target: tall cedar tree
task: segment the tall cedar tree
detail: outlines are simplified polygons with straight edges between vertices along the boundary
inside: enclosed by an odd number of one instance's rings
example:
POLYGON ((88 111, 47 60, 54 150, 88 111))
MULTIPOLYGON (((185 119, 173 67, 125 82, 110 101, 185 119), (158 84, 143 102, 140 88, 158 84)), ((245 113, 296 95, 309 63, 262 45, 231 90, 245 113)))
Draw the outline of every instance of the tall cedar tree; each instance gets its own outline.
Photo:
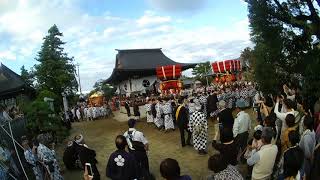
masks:
POLYGON ((21 70, 21 77, 25 82, 28 86, 33 87, 33 76, 32 72, 30 72, 27 70, 26 70, 24 65, 23 65, 20 70, 21 70))
POLYGON ((37 65, 35 65, 35 76, 37 80, 40 90, 46 90, 50 91, 54 93, 59 97, 57 100, 61 105, 62 100, 61 93, 72 94, 76 91, 78 86, 77 81, 75 75, 76 71, 75 66, 73 63, 73 57, 71 58, 68 57, 67 53, 64 52, 64 48, 62 47, 65 43, 60 39, 63 35, 59 30, 57 26, 53 25, 48 31, 48 36, 44 37, 44 41, 36 59, 40 63, 37 65))
POLYGON ((319 84, 320 72, 316 69, 320 66, 320 53, 319 48, 313 42, 320 39, 320 21, 318 5, 320 1, 304 0, 299 1, 293 0, 246 0, 248 7, 252 41, 256 44, 253 52, 255 59, 255 77, 264 92, 274 92, 281 87, 281 83, 290 82, 302 85, 305 95, 312 96, 320 96, 319 84))

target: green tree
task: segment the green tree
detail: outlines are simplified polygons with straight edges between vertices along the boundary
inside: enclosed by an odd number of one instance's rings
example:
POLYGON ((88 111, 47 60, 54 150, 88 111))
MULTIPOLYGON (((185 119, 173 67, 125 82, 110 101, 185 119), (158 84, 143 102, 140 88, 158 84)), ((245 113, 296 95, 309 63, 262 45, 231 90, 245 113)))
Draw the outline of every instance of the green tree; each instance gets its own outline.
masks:
POLYGON ((24 65, 23 65, 20 70, 21 70, 21 77, 25 82, 28 86, 33 87, 34 77, 33 73, 30 71, 30 72, 27 70, 26 70, 24 65))
MULTIPOLYGON (((297 1, 295 0, 285 0, 281 1, 275 0, 245 0, 248 4, 249 17, 251 32, 251 39, 255 44, 254 53, 255 61, 254 68, 256 80, 264 90, 269 92, 274 91, 276 87, 281 87, 281 84, 287 82, 297 82, 313 86, 314 84, 309 76, 320 78, 319 71, 312 70, 318 62, 319 52, 318 48, 313 43, 315 39, 319 40, 320 36, 320 28, 319 24, 320 20, 318 10, 312 0, 297 1)), ((319 89, 315 92, 307 92, 313 94, 319 94, 319 89)))
POLYGON ((64 51, 63 45, 66 43, 61 40, 61 38, 63 35, 59 30, 57 26, 53 25, 48 31, 48 35, 44 37, 44 41, 36 59, 40 63, 35 66, 35 76, 40 90, 48 90, 52 92, 59 97, 57 100, 61 106, 62 104, 62 97, 61 93, 72 94, 76 91, 78 86, 75 75, 76 71, 75 67, 73 63, 74 59, 69 57, 64 51))
POLYGON ((198 64, 194 69, 193 67, 192 74, 193 75, 194 75, 196 80, 198 80, 202 82, 202 84, 207 84, 207 79, 208 81, 208 83, 212 82, 213 78, 209 76, 212 72, 211 67, 211 65, 209 61, 207 62, 198 64))
POLYGON ((116 88, 110 85, 111 84, 107 84, 102 80, 100 80, 96 82, 93 87, 94 87, 94 90, 90 92, 90 96, 91 95, 96 92, 99 91, 104 93, 104 98, 105 96, 106 100, 110 100, 114 95, 116 91, 116 88))
POLYGON ((63 127, 61 119, 50 109, 48 104, 42 100, 35 100, 27 106, 24 108, 27 108, 23 111, 26 112, 27 126, 28 131, 33 137, 43 132, 48 132, 55 135, 59 141, 62 141, 68 134, 68 132, 65 127, 63 127))

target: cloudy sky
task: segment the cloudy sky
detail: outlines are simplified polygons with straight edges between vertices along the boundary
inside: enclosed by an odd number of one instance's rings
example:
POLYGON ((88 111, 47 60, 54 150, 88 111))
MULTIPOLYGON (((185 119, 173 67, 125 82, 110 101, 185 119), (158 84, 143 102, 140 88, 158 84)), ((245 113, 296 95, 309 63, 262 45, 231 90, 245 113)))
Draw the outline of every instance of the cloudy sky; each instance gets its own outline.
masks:
POLYGON ((115 49, 140 48, 161 48, 168 57, 178 62, 199 62, 220 60, 239 57, 241 50, 250 45, 246 3, 241 0, 40 0, 0 0, 0 61, 19 74, 21 66, 24 65, 29 69, 36 64, 35 57, 41 46, 43 37, 47 34, 47 30, 55 23, 64 35, 63 39, 66 43, 65 50, 69 55, 74 57, 76 62, 80 64, 80 70, 82 85, 82 89, 86 91, 90 90, 95 82, 100 79, 107 79, 111 73, 114 66, 116 52, 115 49))

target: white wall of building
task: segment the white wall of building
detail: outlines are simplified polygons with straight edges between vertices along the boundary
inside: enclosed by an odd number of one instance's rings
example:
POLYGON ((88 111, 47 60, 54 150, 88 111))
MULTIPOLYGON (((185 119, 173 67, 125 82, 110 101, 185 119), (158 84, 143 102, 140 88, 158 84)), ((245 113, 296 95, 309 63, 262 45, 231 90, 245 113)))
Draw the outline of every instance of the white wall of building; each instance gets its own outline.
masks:
POLYGON ((117 89, 117 93, 119 93, 121 88, 121 94, 125 94, 124 93, 128 96, 133 93, 144 93, 146 92, 146 88, 143 84, 144 79, 145 80, 149 81, 150 85, 150 86, 157 80, 157 76, 155 74, 154 76, 140 77, 142 78, 127 80, 123 81, 118 85, 117 89), (131 82, 131 88, 130 85, 130 80, 131 82), (119 88, 120 86, 120 90, 119 88))

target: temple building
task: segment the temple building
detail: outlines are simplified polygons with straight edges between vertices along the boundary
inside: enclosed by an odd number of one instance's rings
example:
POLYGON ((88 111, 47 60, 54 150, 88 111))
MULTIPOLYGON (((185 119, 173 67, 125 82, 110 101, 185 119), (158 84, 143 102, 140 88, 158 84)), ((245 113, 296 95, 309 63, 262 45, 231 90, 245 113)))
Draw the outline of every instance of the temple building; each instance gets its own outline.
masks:
POLYGON ((129 96, 133 94, 139 94, 157 91, 157 83, 156 68, 160 66, 177 65, 181 65, 182 70, 186 70, 190 68, 194 68, 197 64, 191 63, 179 63, 172 60, 163 54, 161 48, 156 49, 129 49, 121 50, 117 49, 118 53, 116 56, 115 66, 111 75, 106 81, 106 83, 111 84, 117 87, 117 92, 121 94, 125 94, 129 96))
POLYGON ((16 105, 19 98, 27 98, 31 97, 35 94, 35 90, 27 85, 21 77, 17 74, 1 63, 0 64, 0 104, 2 104, 6 106, 12 106, 16 105))

